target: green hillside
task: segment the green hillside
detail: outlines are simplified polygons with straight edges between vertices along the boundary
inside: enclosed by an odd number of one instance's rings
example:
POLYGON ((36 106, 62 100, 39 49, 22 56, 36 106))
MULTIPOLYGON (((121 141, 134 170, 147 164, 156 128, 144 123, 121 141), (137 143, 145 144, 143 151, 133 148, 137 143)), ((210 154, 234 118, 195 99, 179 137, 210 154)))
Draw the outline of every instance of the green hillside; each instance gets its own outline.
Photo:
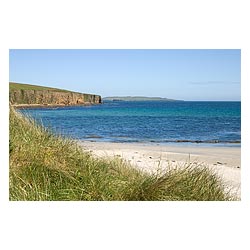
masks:
POLYGON ((61 89, 47 87, 35 85, 19 83, 10 82, 9 85, 9 87, 10 91, 15 90, 45 90, 61 92, 72 92, 70 91, 69 91, 61 89))

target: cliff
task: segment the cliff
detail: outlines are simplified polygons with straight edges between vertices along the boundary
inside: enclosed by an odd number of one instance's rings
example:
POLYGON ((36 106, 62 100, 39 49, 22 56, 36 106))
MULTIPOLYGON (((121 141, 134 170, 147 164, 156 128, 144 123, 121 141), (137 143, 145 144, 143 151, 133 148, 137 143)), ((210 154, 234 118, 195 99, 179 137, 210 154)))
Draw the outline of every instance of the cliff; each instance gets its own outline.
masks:
POLYGON ((9 100, 12 105, 17 106, 59 106, 82 105, 86 105, 97 104, 101 103, 101 96, 97 95, 81 93, 64 90, 33 85, 13 83, 10 83, 9 100))

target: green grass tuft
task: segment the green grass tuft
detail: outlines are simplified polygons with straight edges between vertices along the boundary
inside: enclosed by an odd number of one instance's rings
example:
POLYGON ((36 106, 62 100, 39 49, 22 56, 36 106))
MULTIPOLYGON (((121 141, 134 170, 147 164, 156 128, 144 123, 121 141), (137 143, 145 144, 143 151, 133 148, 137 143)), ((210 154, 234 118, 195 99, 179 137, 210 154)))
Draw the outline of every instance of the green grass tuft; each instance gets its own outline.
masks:
POLYGON ((234 200, 225 189, 220 178, 204 166, 198 166, 194 167, 189 164, 184 168, 168 169, 164 172, 152 175, 134 168, 124 161, 117 159, 104 160, 94 158, 80 147, 74 141, 53 135, 50 131, 39 125, 32 119, 20 114, 12 108, 10 108, 10 135, 9 148, 10 156, 9 189, 9 200, 49 200, 53 201, 60 200, 71 201, 78 200, 101 201, 106 200, 141 201, 149 201, 164 200, 168 201, 189 200, 222 200, 234 200))

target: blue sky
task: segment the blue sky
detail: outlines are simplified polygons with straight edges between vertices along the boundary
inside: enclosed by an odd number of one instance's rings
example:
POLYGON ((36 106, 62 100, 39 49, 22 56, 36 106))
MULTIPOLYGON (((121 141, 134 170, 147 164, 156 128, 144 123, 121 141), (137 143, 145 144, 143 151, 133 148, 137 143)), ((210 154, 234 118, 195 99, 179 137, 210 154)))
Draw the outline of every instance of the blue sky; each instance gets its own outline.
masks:
POLYGON ((140 96, 155 96, 186 100, 219 100, 223 101, 227 100, 236 101, 240 100, 240 63, 241 59, 240 50, 162 50, 158 49, 154 50, 79 50, 75 49, 69 50, 18 50, 12 49, 10 52, 10 81, 61 88, 79 92, 92 93, 99 94, 103 97, 116 95, 121 96, 133 95, 140 96))

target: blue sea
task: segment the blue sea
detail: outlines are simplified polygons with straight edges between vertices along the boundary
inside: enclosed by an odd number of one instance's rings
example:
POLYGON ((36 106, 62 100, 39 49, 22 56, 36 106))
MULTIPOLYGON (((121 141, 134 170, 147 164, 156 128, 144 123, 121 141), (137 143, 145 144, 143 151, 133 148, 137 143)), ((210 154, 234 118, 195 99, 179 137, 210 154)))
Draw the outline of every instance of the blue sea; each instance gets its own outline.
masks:
POLYGON ((201 102, 179 101, 175 102, 155 101, 125 102, 126 101, 109 102, 107 101, 100 105, 89 106, 85 107, 80 106, 74 107, 50 108, 38 108, 22 110, 25 113, 33 117, 39 122, 48 127, 55 133, 75 139, 93 141, 118 142, 128 142, 132 143, 137 142, 163 144, 168 143, 184 143, 188 144, 240 146, 241 138, 241 102, 201 102))

